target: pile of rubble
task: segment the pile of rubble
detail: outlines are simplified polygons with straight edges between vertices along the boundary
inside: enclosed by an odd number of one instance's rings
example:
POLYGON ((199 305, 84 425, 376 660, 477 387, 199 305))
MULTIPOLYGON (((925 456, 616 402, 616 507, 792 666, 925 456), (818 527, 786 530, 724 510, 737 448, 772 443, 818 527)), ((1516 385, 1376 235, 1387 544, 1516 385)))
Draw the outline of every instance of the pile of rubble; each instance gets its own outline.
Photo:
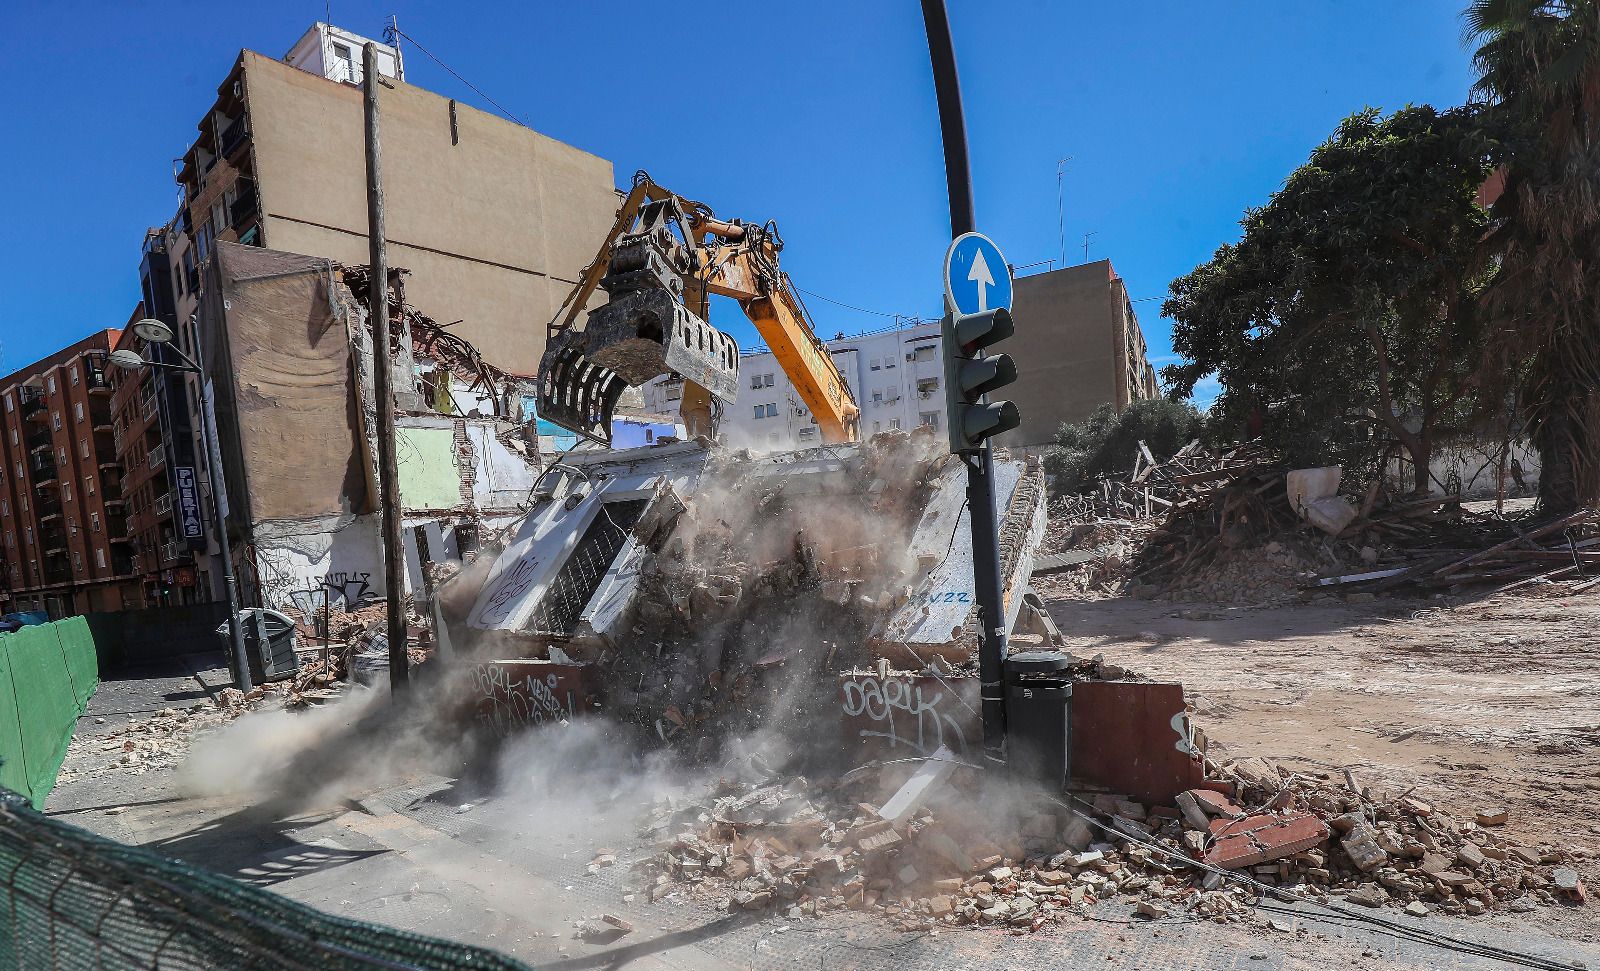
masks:
MULTIPOLYGON (((874 911, 909 929, 972 924, 1027 931, 1079 913, 1099 901, 1122 900, 1141 918, 1177 915, 1224 921, 1247 915, 1261 896, 1280 892, 1316 900, 1474 915, 1498 908, 1521 912, 1542 904, 1584 902, 1585 890, 1571 864, 1587 857, 1555 847, 1525 845, 1504 834, 1505 812, 1486 808, 1470 819, 1453 816, 1409 795, 1390 800, 1340 784, 1284 774, 1259 758, 1222 766, 1216 788, 1185 791, 1172 806, 1149 807, 1108 792, 1056 800, 1037 791, 1004 796, 974 767, 944 762, 939 789, 908 811, 902 791, 879 805, 862 801, 903 777, 883 767, 827 785, 802 778, 722 784, 704 800, 660 800, 647 831, 656 849, 632 867, 624 899, 684 893, 736 910, 777 909, 793 919, 844 909, 874 911)), ((617 864, 614 850, 600 850, 590 871, 617 864)))
POLYGON ((74 736, 71 747, 99 755, 98 772, 124 771, 136 774, 175 767, 186 758, 194 738, 228 724, 249 712, 276 704, 290 704, 296 693, 293 681, 266 684, 247 693, 231 687, 220 690, 209 703, 183 708, 163 708, 143 719, 131 718, 126 725, 101 734, 74 736))
POLYGON ((683 750, 709 756, 719 740, 774 716, 799 723, 832 716, 836 687, 820 674, 867 662, 865 638, 881 612, 906 603, 919 565, 905 547, 927 492, 936 487, 949 459, 932 434, 878 434, 825 472, 752 463, 743 452, 719 456, 689 501, 662 494, 632 531, 647 551, 629 621, 630 637, 600 658, 600 679, 610 686, 608 709, 683 750), (785 699, 777 704, 755 703, 757 694, 785 699))

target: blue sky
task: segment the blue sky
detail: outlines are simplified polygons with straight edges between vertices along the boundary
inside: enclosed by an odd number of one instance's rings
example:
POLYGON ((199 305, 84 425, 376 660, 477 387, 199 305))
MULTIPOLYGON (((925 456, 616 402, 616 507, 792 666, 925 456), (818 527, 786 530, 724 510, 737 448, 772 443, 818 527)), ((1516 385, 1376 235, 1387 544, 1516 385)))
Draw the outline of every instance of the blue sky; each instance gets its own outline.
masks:
MULTIPOLYGON (((340 26, 375 36, 391 12, 405 32, 532 127, 612 160, 621 183, 637 168, 728 216, 777 221, 788 243, 784 265, 801 288, 877 313, 933 316, 940 308, 939 263, 948 240, 948 212, 926 44, 915 0, 697 5, 554 3, 421 4, 396 0, 238 4, 12 3, 0 15, 3 234, 0 273, 9 311, 0 322, 0 369, 9 372, 94 330, 122 325, 137 299, 137 256, 145 227, 166 222, 178 202, 171 171, 240 47, 280 56, 326 9, 340 26)), ((1460 40, 1459 0, 1150 0, 1143 5, 949 0, 967 111, 979 224, 1017 266, 1059 259, 1056 161, 1072 155, 1065 177, 1066 262, 1083 261, 1082 234, 1091 232, 1089 259, 1111 258, 1135 299, 1152 298, 1236 234, 1242 211, 1263 201, 1344 116, 1366 105, 1459 104, 1471 83, 1470 59, 1460 40)), ((419 50, 407 48, 408 81, 489 108, 419 50)), ((806 297, 823 335, 876 328, 892 321, 806 297)), ((1169 334, 1155 298, 1136 302, 1157 366, 1170 360, 1169 334)), ((755 342, 747 324, 719 317, 743 345, 755 342)))

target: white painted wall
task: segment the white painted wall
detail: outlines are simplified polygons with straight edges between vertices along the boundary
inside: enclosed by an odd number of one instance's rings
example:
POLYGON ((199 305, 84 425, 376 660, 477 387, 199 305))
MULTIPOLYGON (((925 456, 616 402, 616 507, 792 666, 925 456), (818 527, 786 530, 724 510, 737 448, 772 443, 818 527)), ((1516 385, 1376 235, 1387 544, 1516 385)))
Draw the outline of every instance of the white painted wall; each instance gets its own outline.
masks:
MULTIPOLYGON (((363 81, 363 49, 369 38, 329 24, 317 22, 291 48, 282 60, 294 67, 339 82, 359 84, 363 81), (339 56, 340 51, 347 52, 348 59, 339 56)), ((403 57, 397 48, 378 42, 378 72, 386 77, 404 80, 403 57)))

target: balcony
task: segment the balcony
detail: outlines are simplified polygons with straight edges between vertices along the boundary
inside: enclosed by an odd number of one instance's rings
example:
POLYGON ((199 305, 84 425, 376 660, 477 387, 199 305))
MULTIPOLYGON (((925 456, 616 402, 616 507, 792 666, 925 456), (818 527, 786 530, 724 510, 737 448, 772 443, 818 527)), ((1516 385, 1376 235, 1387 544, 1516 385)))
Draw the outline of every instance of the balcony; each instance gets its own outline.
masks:
POLYGON ((232 121, 223 129, 220 139, 220 156, 226 158, 232 158, 235 150, 247 142, 250 133, 246 116, 242 115, 232 121))
POLYGON ((44 393, 40 388, 24 387, 21 392, 20 399, 21 412, 24 419, 42 419, 48 417, 48 409, 44 393))
POLYGON ((55 457, 47 452, 33 454, 28 462, 33 481, 36 485, 57 480, 58 475, 55 457))
POLYGON ((238 184, 239 194, 230 209, 230 225, 236 229, 240 229, 253 220, 257 214, 258 202, 256 190, 253 182, 242 180, 238 184))
POLYGON ((37 514, 41 523, 60 518, 64 514, 60 499, 53 496, 39 499, 36 503, 37 514))
POLYGON ((50 449, 53 443, 51 436, 48 432, 42 431, 27 436, 25 440, 29 452, 36 452, 50 449))
POLYGON ((158 407, 157 400, 153 394, 142 399, 140 405, 140 412, 143 419, 147 421, 154 418, 158 407))
POLYGON ((125 575, 135 573, 134 559, 127 555, 120 555, 114 551, 110 559, 112 573, 115 575, 125 575))
POLYGON ((92 394, 110 395, 113 390, 106 374, 102 368, 86 364, 84 378, 87 391, 92 394))
POLYGON ((160 548, 161 562, 171 562, 179 559, 183 547, 176 541, 169 541, 162 544, 160 548))
POLYGON ((54 555, 60 555, 64 556, 67 550, 67 534, 64 528, 56 527, 54 528, 42 528, 39 534, 39 546, 47 557, 54 555))
POLYGON ((158 448, 149 452, 147 461, 150 469, 153 472, 159 471, 165 467, 166 463, 166 454, 163 448, 158 448))
POLYGON ((160 517, 164 517, 170 514, 172 510, 173 504, 172 494, 169 492, 157 496, 153 505, 156 515, 160 517))

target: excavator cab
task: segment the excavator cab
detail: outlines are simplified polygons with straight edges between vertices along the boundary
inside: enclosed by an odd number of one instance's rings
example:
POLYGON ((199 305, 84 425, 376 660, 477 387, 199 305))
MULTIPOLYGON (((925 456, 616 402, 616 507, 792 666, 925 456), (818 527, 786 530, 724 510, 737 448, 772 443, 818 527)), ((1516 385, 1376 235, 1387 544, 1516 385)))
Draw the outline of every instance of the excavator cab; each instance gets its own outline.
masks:
POLYGON ((566 326, 552 325, 539 374, 539 416, 608 446, 611 442, 611 417, 625 387, 641 385, 662 374, 674 372, 719 401, 731 403, 737 394, 739 352, 736 342, 704 320, 705 288, 686 293, 686 279, 693 280, 699 270, 690 232, 690 217, 679 197, 669 195, 642 205, 632 230, 614 237, 599 285, 609 296, 607 304, 591 312, 581 328, 570 314, 566 326))

